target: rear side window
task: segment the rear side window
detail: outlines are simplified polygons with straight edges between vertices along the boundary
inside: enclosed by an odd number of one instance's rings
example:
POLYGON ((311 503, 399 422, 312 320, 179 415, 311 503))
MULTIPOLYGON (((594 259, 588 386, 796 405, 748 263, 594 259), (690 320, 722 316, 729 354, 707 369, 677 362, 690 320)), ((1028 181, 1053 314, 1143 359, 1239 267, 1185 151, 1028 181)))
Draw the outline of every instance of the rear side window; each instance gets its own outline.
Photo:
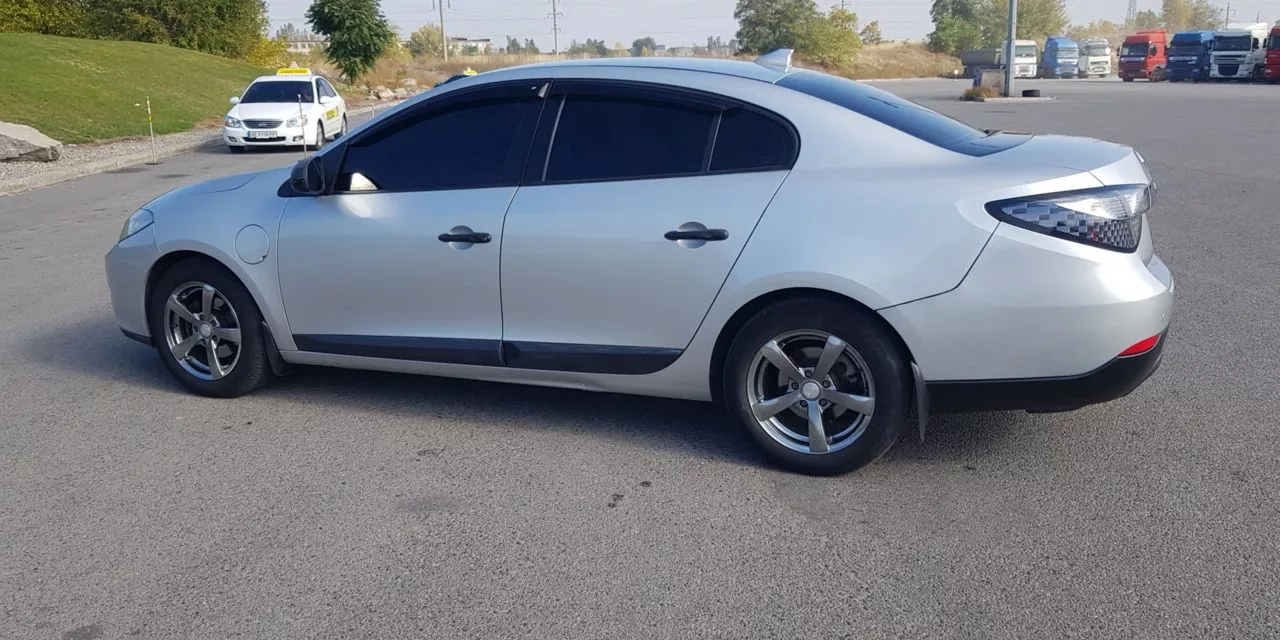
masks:
POLYGON ((496 98, 437 109, 405 122, 388 126, 351 144, 346 151, 338 187, 343 190, 352 173, 360 173, 380 191, 419 191, 492 187, 515 183, 508 169, 513 149, 529 100, 522 98, 496 98))
POLYGON ((714 111, 660 101, 614 96, 569 95, 565 99, 556 127, 545 176, 546 181, 619 180, 693 174, 703 171, 714 121, 714 111))
POLYGON ((979 156, 997 152, 1019 144, 1030 137, 1009 134, 993 138, 986 133, 925 107, 869 85, 830 75, 811 71, 800 71, 785 77, 776 84, 843 107, 934 145, 968 155, 979 156))
POLYGON ((794 151, 794 136, 788 128, 775 120, 753 111, 739 108, 724 111, 716 137, 710 167, 711 171, 737 171, 780 168, 784 168, 790 164, 794 151))

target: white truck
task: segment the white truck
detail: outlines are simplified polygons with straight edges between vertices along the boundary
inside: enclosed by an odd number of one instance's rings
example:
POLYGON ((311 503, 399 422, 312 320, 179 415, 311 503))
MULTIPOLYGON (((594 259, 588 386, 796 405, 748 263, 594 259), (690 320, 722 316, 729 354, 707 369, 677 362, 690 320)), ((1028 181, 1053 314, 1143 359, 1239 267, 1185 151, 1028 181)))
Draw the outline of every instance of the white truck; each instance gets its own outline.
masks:
MULTIPOLYGON (((1015 40, 1013 58, 1015 78, 1035 78, 1037 74, 1039 52, 1037 43, 1033 40, 1015 40)), ((1002 50, 1007 50, 1007 40, 1002 46, 1002 50)))
POLYGON ((1102 38, 1093 38, 1080 43, 1080 54, 1078 62, 1079 78, 1106 77, 1112 74, 1112 65, 1113 51, 1109 41, 1102 38))
POLYGON ((1210 78, 1217 80, 1229 79, 1254 80, 1261 78, 1265 67, 1266 42, 1271 26, 1267 23, 1229 25, 1227 29, 1216 32, 1211 57, 1210 78))

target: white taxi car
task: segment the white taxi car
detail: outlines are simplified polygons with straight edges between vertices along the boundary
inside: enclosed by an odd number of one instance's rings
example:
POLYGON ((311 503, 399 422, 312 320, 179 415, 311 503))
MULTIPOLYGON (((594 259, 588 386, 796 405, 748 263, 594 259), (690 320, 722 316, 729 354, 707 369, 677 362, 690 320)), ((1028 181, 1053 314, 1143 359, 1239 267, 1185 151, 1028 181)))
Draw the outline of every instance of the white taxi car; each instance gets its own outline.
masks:
POLYGON ((232 107, 224 119, 224 141, 232 152, 240 152, 253 147, 303 146, 321 148, 325 141, 339 138, 347 132, 347 108, 344 100, 326 79, 303 68, 284 68, 277 71, 276 75, 260 77, 253 81, 241 96, 230 98, 232 107))

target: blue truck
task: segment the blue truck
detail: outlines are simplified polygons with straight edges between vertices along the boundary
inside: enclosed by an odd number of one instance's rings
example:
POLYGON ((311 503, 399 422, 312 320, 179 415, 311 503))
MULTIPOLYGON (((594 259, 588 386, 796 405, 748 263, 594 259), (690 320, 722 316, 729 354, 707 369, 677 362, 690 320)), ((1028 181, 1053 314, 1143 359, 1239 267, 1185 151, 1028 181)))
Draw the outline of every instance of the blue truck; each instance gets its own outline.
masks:
POLYGON ((1041 78, 1075 78, 1079 73, 1078 63, 1080 51, 1078 44, 1069 38, 1055 36, 1046 39, 1042 56, 1040 62, 1037 76, 1041 78))
POLYGON ((1168 49, 1168 61, 1166 71, 1166 79, 1171 82, 1180 82, 1186 80, 1194 82, 1206 81, 1209 77, 1211 53, 1214 45, 1215 33, 1211 31, 1192 31, 1178 33, 1174 35, 1168 49))

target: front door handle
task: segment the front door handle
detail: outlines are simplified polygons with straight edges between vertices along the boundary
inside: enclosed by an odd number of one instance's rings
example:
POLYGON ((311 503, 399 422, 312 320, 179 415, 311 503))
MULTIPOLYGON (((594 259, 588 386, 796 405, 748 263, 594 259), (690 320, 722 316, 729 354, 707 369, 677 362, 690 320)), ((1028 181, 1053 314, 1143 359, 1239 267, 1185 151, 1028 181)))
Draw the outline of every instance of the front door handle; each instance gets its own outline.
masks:
POLYGON ((705 241, 720 241, 727 240, 729 236, 728 230, 723 229, 680 229, 668 231, 664 235, 665 239, 672 241, 690 240, 705 241))
POLYGON ((491 242, 492 239, 490 233, 477 232, 473 232, 469 230, 463 231, 456 228, 449 232, 440 234, 437 239, 442 242, 449 243, 483 244, 491 242))

